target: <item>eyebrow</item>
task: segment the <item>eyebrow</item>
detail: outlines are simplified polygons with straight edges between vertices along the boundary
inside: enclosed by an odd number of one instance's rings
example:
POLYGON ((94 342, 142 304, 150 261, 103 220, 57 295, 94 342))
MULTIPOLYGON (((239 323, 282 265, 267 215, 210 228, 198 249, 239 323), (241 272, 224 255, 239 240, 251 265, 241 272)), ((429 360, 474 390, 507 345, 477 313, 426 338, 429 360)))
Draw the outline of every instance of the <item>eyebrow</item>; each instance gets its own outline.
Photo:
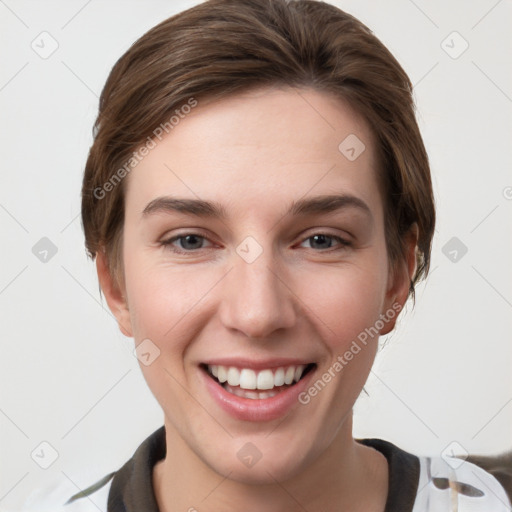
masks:
MULTIPOLYGON (((227 218, 227 213, 223 206, 218 203, 199 199, 178 198, 169 196, 162 196, 156 198, 147 204, 142 213, 143 218, 156 213, 172 213, 177 212, 204 218, 218 218, 223 220, 227 218)), ((368 205, 361 199, 355 196, 347 194, 339 195, 323 195, 310 198, 300 199, 292 203, 288 213, 294 216, 304 216, 314 214, 325 214, 348 209, 356 209, 372 217, 371 211, 368 205)))

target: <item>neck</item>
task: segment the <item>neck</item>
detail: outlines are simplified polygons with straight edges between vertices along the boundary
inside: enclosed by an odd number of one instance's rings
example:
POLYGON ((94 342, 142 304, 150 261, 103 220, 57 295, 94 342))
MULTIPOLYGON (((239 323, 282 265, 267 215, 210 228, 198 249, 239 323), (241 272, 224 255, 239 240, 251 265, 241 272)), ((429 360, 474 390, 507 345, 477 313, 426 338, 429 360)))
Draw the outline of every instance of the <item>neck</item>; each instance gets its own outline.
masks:
POLYGON ((233 480, 218 473, 196 456, 166 420, 167 457, 156 465, 153 472, 153 485, 160 512, 211 512, 220 510, 231 512, 242 510, 253 512, 264 510, 268 512, 287 512, 291 509, 328 512, 352 511, 350 512, 384 512, 388 488, 388 464, 384 456, 374 449, 356 442, 352 436, 352 414, 350 414, 329 447, 305 470, 288 479, 281 481, 274 479, 269 483, 250 484, 233 480))

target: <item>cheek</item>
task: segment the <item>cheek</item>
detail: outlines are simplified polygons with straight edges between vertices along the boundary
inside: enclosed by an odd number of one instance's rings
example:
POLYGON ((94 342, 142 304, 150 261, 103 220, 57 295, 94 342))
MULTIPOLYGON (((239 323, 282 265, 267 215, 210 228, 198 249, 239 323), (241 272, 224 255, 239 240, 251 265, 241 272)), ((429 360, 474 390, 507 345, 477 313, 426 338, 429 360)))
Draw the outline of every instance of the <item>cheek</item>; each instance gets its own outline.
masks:
POLYGON ((126 287, 130 305, 130 314, 134 336, 137 341, 147 338, 154 340, 160 347, 175 352, 184 349, 187 339, 193 334, 194 326, 199 324, 198 317, 202 310, 202 301, 218 280, 217 273, 213 270, 187 268, 183 265, 172 265, 157 261, 142 251, 135 251, 125 259, 126 287))
POLYGON ((386 282, 382 274, 382 266, 378 260, 371 265, 354 266, 347 268, 331 269, 322 274, 318 272, 304 275, 300 281, 301 287, 300 297, 310 314, 323 333, 323 337, 330 346, 332 350, 338 352, 357 338, 357 336, 367 328, 374 325, 382 310, 386 282))
POLYGON ((135 340, 137 345, 144 340, 149 339, 157 346, 160 352, 157 358, 147 366, 140 361, 141 370, 147 383, 160 404, 167 410, 173 410, 173 418, 177 425, 186 414, 179 403, 187 403, 187 396, 183 396, 183 386, 187 386, 184 370, 184 357, 191 340, 197 336, 203 322, 202 316, 205 312, 202 300, 215 283, 214 276, 204 272, 194 272, 179 266, 159 265, 152 259, 145 257, 142 252, 127 259, 125 267, 127 292, 130 302, 130 316, 135 340))
POLYGON ((154 338, 160 340, 169 335, 175 330, 179 330, 178 326, 192 308, 197 290, 190 281, 175 273, 171 274, 162 273, 155 269, 142 270, 140 268, 133 275, 126 289, 130 299, 132 324, 136 341, 142 337, 154 338))

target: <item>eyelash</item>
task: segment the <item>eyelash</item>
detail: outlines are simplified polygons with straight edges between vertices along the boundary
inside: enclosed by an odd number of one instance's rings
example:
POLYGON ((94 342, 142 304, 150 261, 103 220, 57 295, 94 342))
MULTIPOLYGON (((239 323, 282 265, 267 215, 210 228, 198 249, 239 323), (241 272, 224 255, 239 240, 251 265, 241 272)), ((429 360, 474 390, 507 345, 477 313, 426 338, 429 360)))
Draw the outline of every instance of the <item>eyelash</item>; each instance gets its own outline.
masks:
MULTIPOLYGON (((184 239, 188 236, 193 236, 204 240, 208 240, 207 237, 195 232, 189 232, 172 237, 169 239, 162 241, 161 245, 175 253, 180 254, 191 254, 197 251, 205 248, 194 249, 190 250, 179 249, 173 246, 173 243, 181 239, 184 239)), ((318 232, 306 237, 303 241, 309 240, 317 236, 323 236, 337 241, 340 247, 336 248, 329 248, 322 250, 322 249, 315 251, 324 253, 342 250, 352 246, 352 243, 345 239, 333 234, 318 232)))

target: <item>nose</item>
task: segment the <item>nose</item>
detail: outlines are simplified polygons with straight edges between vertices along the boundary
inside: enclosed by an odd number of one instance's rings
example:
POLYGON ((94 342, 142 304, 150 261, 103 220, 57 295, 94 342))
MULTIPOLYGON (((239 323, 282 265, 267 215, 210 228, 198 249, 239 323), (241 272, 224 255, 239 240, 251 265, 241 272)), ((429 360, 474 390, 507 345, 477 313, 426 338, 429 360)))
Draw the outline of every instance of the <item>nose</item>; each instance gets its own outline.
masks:
POLYGON ((235 253, 234 258, 234 266, 227 276, 223 291, 223 298, 220 310, 220 314, 223 325, 227 328, 236 330, 251 338, 268 338, 271 334, 280 329, 291 328, 296 322, 296 309, 294 305, 294 295, 287 282, 285 273, 281 271, 273 258, 270 249, 265 251, 254 261, 249 263, 235 253))

